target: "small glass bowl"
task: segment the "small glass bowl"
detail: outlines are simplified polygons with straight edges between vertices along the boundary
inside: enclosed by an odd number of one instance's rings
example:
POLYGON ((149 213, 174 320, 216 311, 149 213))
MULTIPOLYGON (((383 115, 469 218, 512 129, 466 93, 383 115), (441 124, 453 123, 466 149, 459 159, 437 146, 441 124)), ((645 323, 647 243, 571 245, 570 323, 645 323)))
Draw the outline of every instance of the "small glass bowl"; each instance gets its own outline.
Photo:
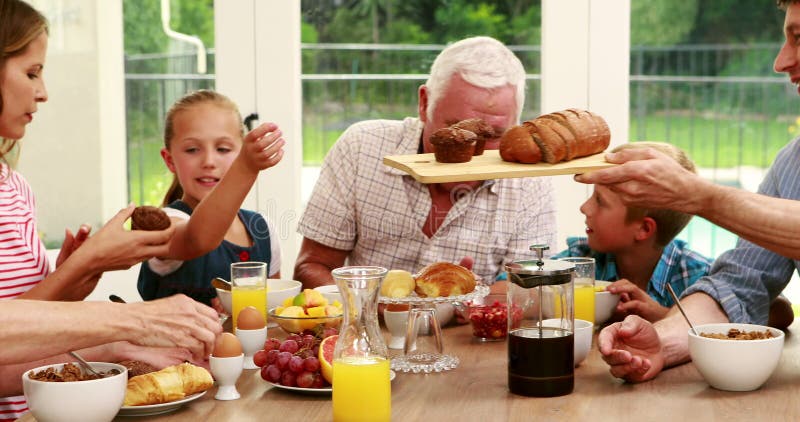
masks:
MULTIPOLYGON (((472 328, 473 336, 480 341, 503 341, 507 337, 508 325, 508 311, 505 294, 490 294, 487 296, 474 301, 465 303, 467 316, 472 328)), ((514 314, 515 327, 521 319, 521 310, 518 308, 513 308, 517 310, 514 314)))
POLYGON ((321 333, 327 328, 333 328, 338 330, 342 323, 343 319, 343 315, 333 316, 307 317, 291 317, 276 315, 274 307, 268 312, 270 320, 275 322, 288 334, 297 334, 306 332, 315 333, 321 333))

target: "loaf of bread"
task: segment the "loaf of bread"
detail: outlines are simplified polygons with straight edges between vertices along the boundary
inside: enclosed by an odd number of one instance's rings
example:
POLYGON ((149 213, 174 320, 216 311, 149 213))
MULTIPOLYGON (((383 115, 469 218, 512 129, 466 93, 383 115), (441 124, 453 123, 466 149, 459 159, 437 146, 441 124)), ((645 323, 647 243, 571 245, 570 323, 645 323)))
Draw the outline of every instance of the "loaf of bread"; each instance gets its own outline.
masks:
POLYGON ((471 271, 459 265, 446 262, 437 262, 424 267, 415 279, 415 291, 419 297, 441 297, 467 294, 475 290, 476 284, 475 276, 471 271))
POLYGON ((187 363, 168 367, 161 370, 129 378, 123 406, 136 406, 166 403, 181 399, 189 395, 204 391, 213 386, 213 379, 208 371, 203 368, 187 363))
POLYGON ((164 211, 158 207, 148 206, 139 206, 134 209, 131 218, 131 226, 132 230, 158 231, 167 229, 171 223, 170 219, 164 211))
POLYGON ((500 143, 500 155, 503 160, 512 162, 529 163, 536 163, 541 160, 553 164, 563 161, 586 156, 602 152, 607 148, 610 142, 610 132, 608 126, 602 117, 588 111, 570 108, 566 110, 543 115, 535 119, 526 121, 520 126, 515 126, 511 128, 502 135, 500 143))

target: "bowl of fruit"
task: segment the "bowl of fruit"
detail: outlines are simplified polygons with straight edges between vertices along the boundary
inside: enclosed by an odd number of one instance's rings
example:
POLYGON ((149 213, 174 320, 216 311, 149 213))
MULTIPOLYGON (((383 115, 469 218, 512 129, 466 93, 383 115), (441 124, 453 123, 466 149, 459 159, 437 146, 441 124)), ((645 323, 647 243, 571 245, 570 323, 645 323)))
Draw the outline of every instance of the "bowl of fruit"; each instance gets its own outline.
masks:
MULTIPOLYGON (((507 335, 508 325, 508 310, 505 294, 489 294, 488 296, 465 303, 466 309, 467 317, 472 327, 473 336, 480 341, 501 341, 505 339, 507 335)), ((520 308, 514 307, 512 310, 512 327, 521 320, 522 313, 520 308)))
POLYGON ((275 322, 288 334, 310 334, 323 339, 326 329, 338 329, 342 323, 343 317, 342 303, 335 301, 331 303, 318 291, 311 289, 306 289, 293 297, 287 298, 282 305, 270 310, 269 314, 270 320, 275 322))

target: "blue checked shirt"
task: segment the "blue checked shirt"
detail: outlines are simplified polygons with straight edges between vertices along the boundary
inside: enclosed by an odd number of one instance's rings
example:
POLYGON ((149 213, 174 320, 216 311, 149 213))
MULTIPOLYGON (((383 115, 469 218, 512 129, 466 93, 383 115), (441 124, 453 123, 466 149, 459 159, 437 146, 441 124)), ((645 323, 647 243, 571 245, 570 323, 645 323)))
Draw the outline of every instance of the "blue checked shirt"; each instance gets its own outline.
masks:
MULTIPOLYGON (((709 271, 711 260, 686 247, 686 242, 676 239, 666 246, 652 275, 647 287, 647 294, 662 306, 671 307, 674 303, 666 288, 667 282, 671 285, 678 296, 709 271)), ((589 248, 587 237, 571 237, 567 239, 568 248, 552 258, 571 257, 591 257, 595 259, 596 280, 615 281, 619 279, 613 254, 596 252, 589 248)))
MULTIPOLYGON (((708 276, 704 277, 684 292, 684 295, 699 292, 703 292, 713 297, 722 307, 731 322, 767 324, 770 304, 788 284, 794 271, 800 269, 800 261, 787 258, 740 238, 735 248, 723 253, 714 263, 708 276)), ((800 138, 796 138, 779 152, 772 166, 759 187, 758 193, 770 196, 800 201, 800 138)), ((733 208, 737 204, 728 204, 733 208)), ((752 221, 753 225, 759 221, 752 221)))

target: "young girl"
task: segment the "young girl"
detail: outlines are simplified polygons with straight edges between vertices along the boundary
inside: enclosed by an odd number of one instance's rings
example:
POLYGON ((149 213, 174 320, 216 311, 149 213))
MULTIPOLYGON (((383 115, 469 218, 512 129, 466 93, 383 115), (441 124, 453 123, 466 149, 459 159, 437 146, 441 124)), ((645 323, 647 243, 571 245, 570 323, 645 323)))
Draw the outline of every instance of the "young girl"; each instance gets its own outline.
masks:
POLYGON ((230 263, 244 261, 268 262, 270 276, 279 277, 280 253, 277 239, 270 235, 272 231, 265 219, 259 213, 239 209, 259 172, 277 164, 283 157, 281 132, 275 124, 266 123, 253 130, 242 139, 243 129, 241 116, 235 104, 222 94, 206 90, 202 90, 187 95, 177 101, 166 115, 164 140, 165 146, 161 152, 163 160, 174 176, 173 182, 166 195, 163 204, 175 227, 175 234, 170 241, 168 254, 143 262, 137 287, 143 299, 150 300, 182 293, 199 301, 223 311, 210 280, 216 277, 230 278, 230 263))

